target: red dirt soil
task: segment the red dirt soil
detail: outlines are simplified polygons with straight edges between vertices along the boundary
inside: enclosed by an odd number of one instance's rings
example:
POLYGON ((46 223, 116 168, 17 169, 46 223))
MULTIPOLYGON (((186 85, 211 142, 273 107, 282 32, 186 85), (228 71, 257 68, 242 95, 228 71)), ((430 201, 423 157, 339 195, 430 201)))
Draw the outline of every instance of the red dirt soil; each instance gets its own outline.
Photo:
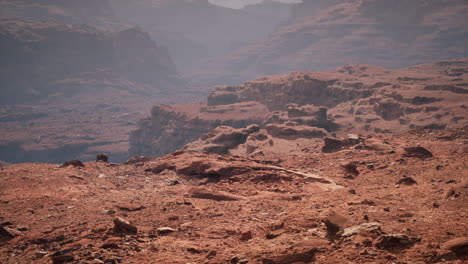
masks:
POLYGON ((357 263, 465 263, 468 258, 458 251, 458 255, 446 249, 451 246, 443 243, 458 237, 463 249, 463 238, 468 236, 467 128, 450 130, 415 130, 401 134, 374 134, 362 139, 360 143, 333 153, 322 153, 323 139, 300 141, 277 139, 267 152, 238 156, 223 156, 212 154, 178 152, 159 158, 135 160, 127 165, 92 162, 84 163, 85 167, 65 167, 49 164, 22 164, 10 165, 0 169, 0 218, 2 225, 14 238, 1 236, 0 257, 3 263, 117 263, 357 263), (122 234, 113 230, 116 217, 122 218, 138 229, 137 234, 122 234), (430 151, 433 156, 424 158, 408 157, 405 147, 421 146, 430 151), (362 231, 352 235, 347 228, 369 222, 369 232, 362 231), (354 163, 359 175, 348 172, 345 164, 354 163))

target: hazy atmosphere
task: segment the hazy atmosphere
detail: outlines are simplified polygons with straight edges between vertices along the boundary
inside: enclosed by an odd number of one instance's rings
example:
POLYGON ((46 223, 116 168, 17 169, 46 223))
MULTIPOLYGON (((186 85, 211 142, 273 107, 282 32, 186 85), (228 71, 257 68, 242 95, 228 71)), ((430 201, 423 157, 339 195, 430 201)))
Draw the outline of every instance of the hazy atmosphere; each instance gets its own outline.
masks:
MULTIPOLYGON (((262 0, 214 0, 209 0, 210 3, 232 8, 241 8, 247 5, 257 4, 262 2, 262 0)), ((288 3, 296 3, 303 2, 300 0, 279 0, 275 2, 288 3)), ((270 0, 273 1, 275 0, 270 0)))
POLYGON ((370 263, 408 264, 439 263, 460 264, 468 262, 468 4, 466 0, 157 0, 0 0, 0 263, 114 263, 247 264, 370 263))

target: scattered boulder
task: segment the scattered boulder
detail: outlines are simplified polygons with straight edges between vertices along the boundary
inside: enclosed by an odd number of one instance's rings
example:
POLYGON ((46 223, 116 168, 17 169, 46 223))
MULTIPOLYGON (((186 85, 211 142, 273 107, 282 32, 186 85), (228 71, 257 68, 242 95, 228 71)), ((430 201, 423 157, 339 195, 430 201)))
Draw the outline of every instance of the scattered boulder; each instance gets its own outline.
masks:
POLYGON ((460 192, 458 192, 455 188, 451 187, 453 188, 449 188, 446 192, 445 195, 445 199, 456 198, 460 196, 460 192))
POLYGON ((7 227, 1 226, 0 227, 0 242, 9 240, 15 238, 17 236, 16 232, 15 232, 11 229, 7 227))
POLYGON ((224 192, 211 190, 203 187, 193 187, 189 192, 190 197, 195 198, 202 199, 206 199, 218 201, 235 201, 242 200, 242 198, 238 196, 224 192))
POLYGON ((351 201, 346 204, 350 205, 363 205, 376 206, 376 204, 373 200, 365 199, 361 201, 351 201))
POLYGON ((161 228, 157 228, 156 230, 159 236, 160 235, 167 235, 171 233, 177 232, 177 230, 170 227, 159 227, 161 228))
POLYGON ((266 234, 265 238, 268 239, 273 239, 278 237, 282 235, 285 231, 283 230, 274 230, 266 234))
POLYGON ((360 174, 360 173, 357 168, 357 164, 354 162, 349 162, 351 163, 346 163, 341 165, 345 172, 354 176, 356 176, 360 174))
POLYGON ((397 248, 408 248, 412 246, 421 240, 420 238, 410 236, 402 234, 387 234, 380 237, 379 237, 375 244, 376 248, 383 249, 387 250, 397 248))
POLYGON ((342 149, 345 145, 343 141, 339 139, 331 138, 326 137, 325 139, 324 137, 324 145, 321 152, 328 153, 336 152, 342 149))
POLYGON ((174 166, 170 165, 166 163, 161 163, 163 164, 160 164, 155 167, 150 169, 152 173, 157 174, 158 174, 166 170, 174 170, 177 168, 174 166))
POLYGON ((133 225, 128 221, 122 218, 118 217, 114 219, 114 226, 113 230, 114 234, 119 235, 132 234, 136 234, 137 232, 137 227, 133 225))
POLYGON ((380 233, 381 231, 381 224, 377 222, 372 222, 368 223, 364 223, 360 225, 354 226, 347 228, 344 229, 342 236, 345 237, 349 237, 349 236, 366 234, 375 233, 380 233))
POLYGON ((120 238, 116 238, 114 237, 112 238, 106 239, 102 245, 101 248, 106 249, 118 249, 119 247, 119 243, 121 242, 120 238))
POLYGON ((412 157, 419 158, 423 159, 433 157, 433 155, 430 151, 425 148, 419 146, 417 147, 410 147, 404 148, 405 151, 404 156, 407 157, 412 157))
POLYGON ((122 211, 126 211, 131 212, 143 210, 145 207, 141 205, 127 204, 119 204, 115 206, 122 211))
POLYGON ((252 231, 248 230, 250 231, 243 232, 241 233, 240 240, 243 241, 247 241, 252 239, 253 237, 252 231))
POLYGON ((52 255, 51 258, 53 264, 61 264, 70 262, 75 260, 75 258, 73 256, 69 255, 52 255))
POLYGON ((327 236, 332 239, 336 237, 339 232, 343 230, 344 225, 347 221, 348 220, 344 217, 340 215, 336 214, 332 214, 325 219, 323 221, 326 226, 327 230, 327 236))
POLYGON ((79 160, 71 160, 73 161, 68 161, 64 163, 59 167, 62 168, 63 168, 71 166, 76 167, 85 167, 83 163, 79 160))
POLYGON ((467 255, 468 253, 468 237, 460 237, 449 240, 441 245, 441 248, 452 251, 453 252, 458 255, 467 255))
POLYGON ((395 184, 400 185, 413 185, 418 183, 413 179, 414 178, 409 177, 405 177, 401 179, 395 184))
POLYGON ((322 148, 322 152, 327 153, 331 153, 339 151, 345 148, 360 144, 364 142, 364 139, 358 135, 353 134, 349 134, 347 138, 343 139, 327 137, 324 138, 324 145, 322 148))
POLYGON ((96 158, 96 162, 102 162, 107 163, 109 162, 109 158, 107 154, 103 153, 99 153, 101 154, 97 154, 96 158))

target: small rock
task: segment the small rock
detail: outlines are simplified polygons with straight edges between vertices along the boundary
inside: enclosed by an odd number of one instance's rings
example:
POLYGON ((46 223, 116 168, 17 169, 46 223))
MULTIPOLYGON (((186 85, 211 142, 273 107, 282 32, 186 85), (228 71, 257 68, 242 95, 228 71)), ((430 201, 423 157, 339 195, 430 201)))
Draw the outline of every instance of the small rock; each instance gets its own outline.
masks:
POLYGON ((158 234, 161 235, 167 235, 174 232, 177 232, 177 230, 169 227, 161 227, 156 229, 158 234))
POLYGON ((357 168, 357 164, 355 162, 351 162, 349 163, 343 164, 341 165, 345 172, 351 174, 355 176, 359 175, 360 173, 357 168))
POLYGON ((422 239, 401 234, 388 234, 380 237, 379 238, 375 245, 377 248, 382 249, 402 248, 406 248, 410 247, 421 240, 422 239))
POLYGON ((79 160, 71 160, 73 161, 68 161, 64 163, 59 167, 62 168, 63 168, 71 166, 76 167, 84 167, 84 164, 79 160))
POLYGON ((119 243, 122 241, 118 238, 110 238, 106 240, 101 247, 101 248, 108 249, 118 249, 119 247, 119 243))
POLYGON ((72 175, 68 176, 69 178, 83 181, 86 180, 82 177, 80 177, 75 175, 72 175))
POLYGON ((323 221, 326 226, 327 230, 327 236, 331 238, 332 238, 336 237, 338 232, 342 230, 344 225, 347 221, 347 219, 341 215, 333 214, 331 215, 325 219, 323 221))
POLYGON ((353 201, 346 203, 349 205, 363 205, 376 206, 376 203, 374 201, 366 199, 364 199, 364 200, 356 202, 353 202, 353 201))
POLYGON ((133 212, 135 211, 139 211, 145 208, 145 207, 141 205, 125 204, 119 204, 115 207, 123 211, 133 212))
POLYGON ((151 172, 154 174, 159 174, 164 171, 167 170, 172 170, 176 169, 176 167, 165 163, 161 164, 160 164, 155 167, 151 169, 151 172))
POLYGON ((0 227, 0 242, 3 241, 9 240, 14 238, 18 235, 17 234, 14 230, 7 227, 1 226, 0 227))
POLYGON ((345 145, 343 141, 338 139, 330 138, 326 137, 328 138, 324 138, 324 145, 321 152, 328 153, 336 152, 342 149, 345 145))
POLYGON ((272 231, 267 234, 266 235, 266 239, 273 239, 278 237, 282 235, 285 232, 282 230, 276 230, 272 231))
POLYGON ((441 245, 441 248, 452 251, 453 252, 458 255, 467 255, 468 253, 468 237, 460 237, 458 238, 452 239, 448 241, 441 245))
POLYGON ((251 231, 247 231, 242 233, 241 232, 240 240, 243 241, 247 241, 252 239, 253 237, 253 235, 251 231))
POLYGON ((447 199, 452 198, 456 198, 460 196, 460 194, 453 188, 449 188, 451 189, 448 189, 445 195, 446 200, 447 199))
POLYGON ((206 256, 206 258, 210 259, 216 256, 217 254, 218 253, 214 250, 210 250, 206 256))
POLYGON ((404 148, 405 151, 404 156, 406 157, 410 157, 421 158, 421 159, 433 157, 433 154, 428 150, 422 147, 418 146, 419 147, 412 147, 404 148))
POLYGON ((73 261, 74 261, 74 257, 70 255, 60 255, 54 256, 55 255, 51 256, 52 262, 54 264, 60 264, 67 263, 73 261))
POLYGON ((405 177, 401 179, 395 184, 402 185, 412 185, 417 184, 417 183, 413 178, 409 177, 405 177))
POLYGON ((224 192, 216 191, 201 187, 195 187, 190 190, 190 197, 195 198, 204 199, 208 199, 218 201, 237 201, 242 199, 243 198, 224 192))
POLYGON ((187 252, 194 254, 201 254, 202 252, 203 251, 197 248, 191 247, 189 248, 187 248, 187 252))
POLYGON ((118 217, 114 219, 114 230, 113 228, 114 234, 136 234, 137 232, 137 228, 128 221, 122 218, 118 217))
POLYGON ((34 253, 34 257, 38 259, 41 258, 42 258, 48 255, 48 252, 44 251, 39 251, 34 253))
POLYGON ((96 158, 96 162, 102 162, 107 163, 109 162, 109 158, 107 154, 103 153, 101 153, 97 155, 96 158))
POLYGON ((236 256, 234 258, 233 256, 230 260, 230 264, 239 264, 240 258, 236 256))

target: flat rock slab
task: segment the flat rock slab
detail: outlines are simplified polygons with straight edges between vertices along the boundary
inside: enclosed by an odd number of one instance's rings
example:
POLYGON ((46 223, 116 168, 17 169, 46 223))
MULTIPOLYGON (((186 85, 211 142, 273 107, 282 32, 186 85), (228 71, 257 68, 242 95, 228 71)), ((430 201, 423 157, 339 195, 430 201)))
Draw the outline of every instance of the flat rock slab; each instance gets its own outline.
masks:
POLYGON ((225 192, 212 190, 202 187, 194 187, 189 191, 189 195, 191 198, 206 199, 218 201, 237 201, 242 200, 245 198, 238 196, 225 192))

